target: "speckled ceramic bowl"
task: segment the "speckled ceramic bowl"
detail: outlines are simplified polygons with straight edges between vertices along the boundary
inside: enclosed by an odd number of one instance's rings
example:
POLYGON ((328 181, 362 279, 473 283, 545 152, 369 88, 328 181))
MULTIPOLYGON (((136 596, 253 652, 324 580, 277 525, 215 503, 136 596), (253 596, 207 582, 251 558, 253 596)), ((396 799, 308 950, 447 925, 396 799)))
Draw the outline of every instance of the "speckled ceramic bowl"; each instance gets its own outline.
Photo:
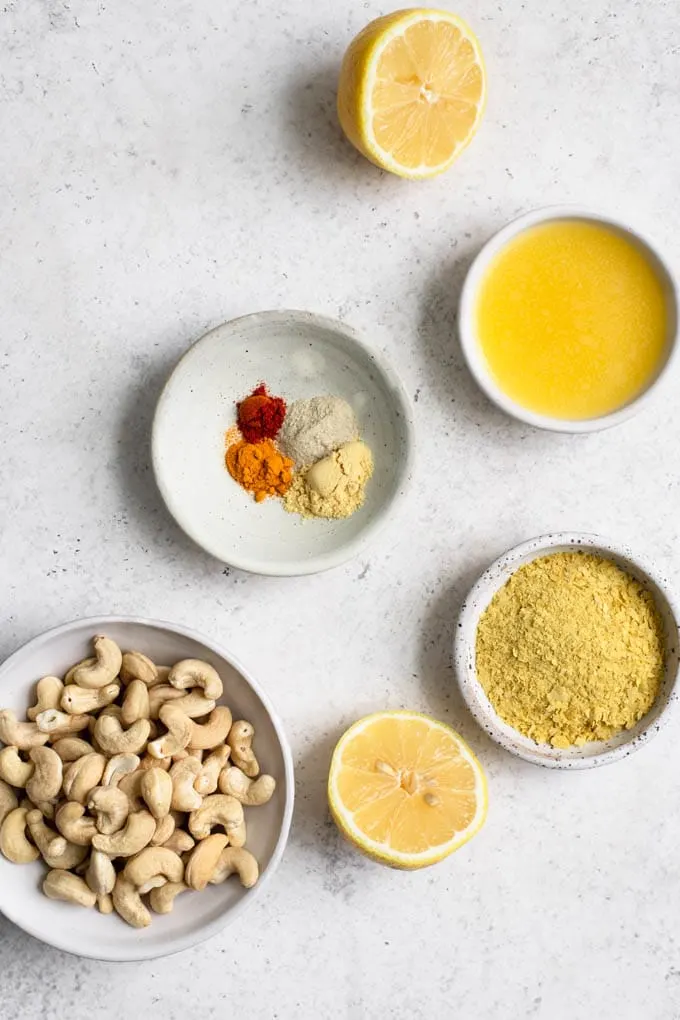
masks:
POLYGON ((208 552, 227 563, 250 572, 280 576, 309 574, 335 567, 358 553, 386 522, 406 490, 412 471, 414 446, 412 416, 408 398, 392 367, 348 325, 304 311, 261 312, 220 325, 192 346, 174 370, 160 397, 153 424, 152 457, 157 484, 170 511, 186 533, 208 552), (268 499, 259 504, 229 476, 224 463, 225 431, 235 424, 236 404, 262 381, 288 401, 326 394, 341 396, 353 406, 362 436, 374 453, 375 471, 366 488, 365 504, 345 520, 306 520, 285 511, 279 499, 268 499))
POLYGON ((454 661, 457 677, 464 698, 477 723, 502 747, 525 760, 550 768, 581 769, 604 765, 629 755, 656 734, 677 707, 679 654, 678 627, 680 609, 666 581, 652 566, 636 557, 624 546, 594 535, 575 533, 559 533, 539 537, 511 549, 490 566, 471 589, 460 611, 454 643, 454 661), (496 714, 477 677, 475 647, 478 622, 495 594, 519 567, 537 558, 553 553, 574 551, 579 548, 609 558, 651 591, 664 621, 666 637, 666 669, 661 691, 653 707, 633 729, 620 733, 608 740, 566 749, 558 749, 546 744, 539 744, 517 732, 496 714))

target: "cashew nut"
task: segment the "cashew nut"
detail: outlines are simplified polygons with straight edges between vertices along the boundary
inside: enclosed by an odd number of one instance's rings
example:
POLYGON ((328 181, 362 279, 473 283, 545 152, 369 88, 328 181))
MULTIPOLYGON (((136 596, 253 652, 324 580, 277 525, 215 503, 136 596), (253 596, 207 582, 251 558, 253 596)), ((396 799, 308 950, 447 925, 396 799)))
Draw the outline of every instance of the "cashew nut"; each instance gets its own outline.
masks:
POLYGON ((32 762, 25 762, 21 759, 17 746, 8 746, 0 750, 0 778, 14 787, 20 788, 24 788, 31 777, 35 767, 32 762))
POLYGON ((117 877, 112 896, 114 908, 124 921, 136 928, 142 928, 148 926, 151 922, 151 917, 140 896, 135 886, 119 873, 117 877))
POLYGON ((123 777, 118 785, 118 789, 125 793, 128 799, 131 811, 146 810, 146 805, 142 797, 141 787, 144 771, 138 770, 123 777))
POLYGON ((156 826, 156 821, 150 813, 142 810, 130 814, 123 829, 111 835, 98 834, 93 837, 92 842, 93 847, 113 857, 128 857, 137 853, 149 844, 155 832, 156 826))
POLYGON ((42 733, 50 738, 57 738, 80 732, 88 727, 91 717, 85 714, 77 715, 70 715, 57 709, 47 709, 37 715, 36 720, 37 725, 42 733))
POLYGON ((129 726, 141 719, 149 719, 149 695, 147 686, 140 680, 135 679, 131 681, 126 690, 123 701, 121 715, 121 721, 124 726, 129 726))
POLYGON ((110 858, 106 854, 94 849, 91 854, 87 870, 85 874, 85 879, 90 889, 99 896, 110 894, 113 890, 116 880, 116 871, 110 858))
POLYGON ((95 725, 94 735, 99 745, 104 752, 111 755, 125 753, 137 753, 144 749, 149 735, 150 726, 148 719, 140 719, 126 730, 124 730, 119 719, 112 715, 100 715, 95 725))
POLYGON ((26 822, 32 838, 49 868, 54 869, 68 870, 77 866, 88 856, 88 847, 69 842, 62 835, 58 835, 55 831, 45 824, 43 816, 39 810, 35 809, 28 812, 26 822))
POLYGON ((221 853, 216 867, 210 880, 210 884, 222 884, 230 875, 237 873, 243 886, 248 889, 255 885, 259 876, 259 866, 254 856, 247 850, 230 846, 225 848, 221 853))
MULTIPOLYGON (((214 793, 217 790, 220 773, 227 765, 230 754, 230 749, 228 745, 224 745, 217 748, 202 764, 201 771, 194 784, 195 789, 203 796, 214 793)), ((229 793, 230 791, 225 790, 221 792, 229 793)))
POLYGON ((67 672, 64 678, 65 685, 75 684, 74 675, 82 666, 93 666, 96 662, 96 657, 89 657, 71 667, 67 672))
POLYGON ((82 804, 86 803, 92 790, 101 783, 106 763, 106 757, 93 751, 66 766, 63 779, 63 789, 66 796, 70 801, 76 801, 82 804))
POLYGON ((167 881, 178 882, 182 880, 184 873, 184 865, 180 857, 172 851, 161 846, 156 847, 147 847, 127 862, 123 872, 125 878, 139 888, 144 886, 151 879, 156 876, 163 876, 167 881))
POLYGON ((173 784, 173 792, 171 807, 175 810, 187 812, 197 810, 202 805, 202 798, 194 788, 194 783, 201 769, 201 763, 194 758, 188 757, 176 763, 171 767, 169 774, 173 784))
POLYGON ((115 786, 97 786, 90 793, 87 805, 88 809, 96 816, 96 827, 99 832, 105 835, 110 835, 120 830, 126 822, 130 809, 130 803, 126 793, 115 786))
POLYGON ((149 710, 151 719, 158 719, 160 709, 166 702, 181 700, 186 696, 183 691, 165 684, 160 684, 149 689, 149 710))
POLYGON ((192 690, 175 702, 176 707, 183 711, 186 716, 193 719, 202 717, 207 715, 215 708, 216 704, 215 700, 206 698, 200 690, 192 690))
POLYGON ((202 688, 206 698, 217 701, 223 694, 223 685, 219 675, 215 668, 205 662, 195 659, 186 659, 177 663, 171 668, 168 678, 169 684, 178 689, 184 690, 196 687, 202 688))
POLYGON ((67 736, 56 740, 52 745, 53 750, 57 753, 64 763, 69 763, 93 751, 92 745, 88 742, 80 738, 67 736))
POLYGON ((158 670, 154 662, 141 652, 132 651, 123 654, 120 672, 121 679, 126 685, 135 680, 141 680, 148 688, 158 683, 158 670))
POLYGON ((14 863, 28 863, 36 860, 40 855, 38 850, 28 839, 26 835, 28 810, 24 807, 20 806, 9 812, 5 818, 0 829, 0 851, 6 858, 14 863))
POLYGON ((191 852, 185 870, 184 882, 192 889, 201 890, 205 888, 214 872, 221 854, 228 842, 228 837, 223 834, 213 834, 200 841, 191 852))
POLYGON ((58 708, 61 695, 64 685, 61 679, 55 676, 47 676, 39 680, 36 686, 36 704, 28 709, 26 714, 29 721, 34 721, 39 713, 50 708, 58 708))
POLYGON ((252 725, 244 720, 234 722, 228 735, 228 742, 231 749, 231 754, 234 764, 240 768, 250 779, 259 776, 259 765, 251 746, 255 731, 252 725))
POLYGON ((111 683, 99 689, 87 689, 74 684, 70 684, 63 688, 60 701, 61 708, 69 714, 74 715, 84 714, 100 710, 115 701, 120 691, 120 685, 116 683, 111 683))
POLYGON ((168 731, 164 736, 149 743, 147 749, 148 753, 159 759, 174 755, 188 746, 192 733, 193 722, 184 713, 176 709, 174 705, 168 704, 161 707, 159 715, 161 721, 168 731))
POLYGON ((17 748, 21 750, 27 750, 33 747, 44 745, 49 739, 47 733, 41 731, 37 722, 19 722, 14 712, 9 709, 0 710, 0 742, 17 748))
POLYGON ((189 887, 183 882, 169 882, 160 887, 153 889, 150 894, 150 906, 155 913, 166 914, 172 911, 175 897, 184 891, 188 891, 189 887))
POLYGON ((79 664, 66 679, 81 687, 89 689, 96 689, 104 687, 113 682, 118 675, 122 664, 122 654, 118 646, 113 640, 101 635, 94 638, 95 663, 89 661, 79 664))
POLYGON ((43 801, 51 801, 57 798, 61 789, 63 774, 63 765, 61 759, 51 747, 35 747, 28 753, 34 765, 34 770, 26 785, 26 793, 30 800, 36 804, 43 801))
POLYGON ((175 828, 169 839, 165 841, 162 845, 167 848, 178 854, 182 854, 191 850, 195 845, 194 839, 182 829, 175 828))
POLYGON ((227 833, 241 825, 244 819, 243 807, 234 797, 222 794, 214 794, 205 798, 201 807, 191 813, 189 819, 189 831, 194 838, 202 840, 210 834, 211 829, 218 825, 222 825, 227 833))
POLYGON ((55 816, 55 823, 60 833, 70 842, 80 846, 89 846, 97 832, 94 819, 86 815, 84 805, 75 801, 65 801, 57 810, 55 816))
POLYGON ((18 807, 18 799, 14 791, 8 783, 0 778, 0 826, 9 813, 18 807))
POLYGON ((49 898, 68 902, 87 907, 94 907, 97 898, 95 893, 91 890, 83 879, 67 871, 61 870, 50 870, 43 883, 43 891, 49 898))
POLYGON ((152 768, 143 771, 140 788, 142 797, 154 818, 160 819, 168 815, 170 810, 173 791, 173 783, 169 773, 160 768, 152 768))
POLYGON ((192 728, 190 746, 196 749, 210 749, 225 742, 232 726, 232 714, 227 706, 217 706, 210 714, 208 721, 204 724, 197 723, 192 721, 192 728))
POLYGON ((173 834, 175 829, 176 824, 175 819, 172 814, 168 814, 157 821, 156 829, 150 844, 152 846, 165 846, 173 834))
POLYGON ((112 913, 114 909, 113 900, 112 896, 109 894, 97 894, 97 906, 100 913, 107 915, 112 913))
POLYGON ((222 793, 231 795, 247 806, 260 806, 265 804, 271 799, 276 787, 276 783, 272 776, 262 774, 255 780, 250 779, 239 767, 231 766, 222 770, 219 777, 219 788, 222 793))
POLYGON ((108 762, 102 778, 102 785, 109 786, 117 786, 124 776, 134 772, 140 767, 140 760, 138 756, 134 754, 127 753, 114 755, 108 762))

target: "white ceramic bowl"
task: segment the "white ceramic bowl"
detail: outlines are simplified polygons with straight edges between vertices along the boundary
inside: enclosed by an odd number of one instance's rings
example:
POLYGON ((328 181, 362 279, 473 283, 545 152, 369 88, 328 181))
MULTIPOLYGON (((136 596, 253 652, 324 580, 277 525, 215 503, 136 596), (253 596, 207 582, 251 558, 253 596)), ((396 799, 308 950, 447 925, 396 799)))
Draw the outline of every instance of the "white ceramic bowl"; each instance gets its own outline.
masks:
POLYGON ((583 208, 566 206, 546 208, 534 211, 511 222, 486 243, 469 269, 461 295, 458 318, 459 332, 463 353, 471 373, 480 387, 491 401, 512 417, 538 428, 569 433, 586 433, 612 427, 630 418, 647 405, 677 356, 678 340, 678 325, 680 297, 674 276, 655 246, 638 232, 620 221, 583 208), (476 327, 476 303, 481 283, 493 259, 516 236, 537 225, 564 219, 590 221, 601 224, 623 235, 641 250, 656 270, 665 290, 668 310, 668 333, 665 357, 644 391, 626 405, 606 415, 584 420, 571 420, 556 418, 531 411, 509 397, 498 386, 489 370, 478 339, 476 327))
POLYGON ((282 576, 315 573, 338 565, 359 552, 386 520, 410 480, 413 455, 413 426, 408 398, 391 367, 344 324, 306 312, 285 311, 256 313, 220 326, 195 343, 176 366, 160 397, 153 426, 152 455, 157 484, 172 515, 193 540, 220 560, 249 572, 282 576), (365 505, 351 517, 341 521, 305 520, 284 510, 279 500, 269 499, 258 505, 229 475, 224 464, 224 433, 235 423, 236 405, 262 381, 288 402, 321 394, 339 395, 349 401, 357 415, 362 436, 374 452, 375 472, 367 487, 365 505))
POLYGON ((114 915, 104 916, 95 911, 47 899, 39 887, 47 869, 43 862, 16 866, 0 855, 0 911, 29 934, 60 949, 81 956, 110 961, 133 961, 168 955, 193 946, 205 940, 239 917, 264 891, 283 854, 291 822, 294 794, 292 757, 283 729, 264 692, 246 671, 227 651, 191 630, 171 624, 136 618, 106 617, 80 620, 53 629, 28 642, 0 666, 0 707, 12 708, 24 718, 38 678, 49 673, 63 676, 68 667, 90 654, 92 636, 104 632, 124 648, 144 651, 156 662, 167 665, 186 657, 202 658, 216 667, 225 683, 224 703, 229 704, 236 718, 249 719, 256 729, 254 746, 263 770, 277 778, 277 790, 267 806, 247 810, 248 846, 260 863, 261 876, 257 886, 247 891, 235 880, 177 898, 172 914, 155 917, 148 928, 136 931, 114 915))
POLYGON ((593 535, 577 533, 559 533, 539 537, 513 548, 498 559, 485 571, 468 594, 460 611, 454 643, 454 663, 458 682, 464 698, 477 723, 497 742, 508 751, 530 762, 551 768, 581 769, 604 765, 629 755, 652 737, 668 719, 678 705, 678 674, 679 658, 678 625, 680 609, 667 583, 650 564, 643 563, 624 546, 593 535), (593 742, 578 748, 558 749, 546 744, 539 744, 517 732, 496 714, 477 677, 475 648, 478 623, 494 595, 521 565, 551 553, 571 552, 581 549, 610 558, 651 591, 664 621, 666 637, 666 668, 661 691, 652 709, 634 728, 601 742, 593 742))

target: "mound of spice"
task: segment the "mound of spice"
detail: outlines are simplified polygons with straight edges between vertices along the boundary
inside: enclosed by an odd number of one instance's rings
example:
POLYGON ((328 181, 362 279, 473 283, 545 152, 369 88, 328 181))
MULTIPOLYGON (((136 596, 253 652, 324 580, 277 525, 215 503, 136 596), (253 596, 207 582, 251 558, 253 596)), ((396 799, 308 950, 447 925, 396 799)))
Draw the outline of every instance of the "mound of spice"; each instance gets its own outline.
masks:
POLYGON ((245 489, 253 493, 256 502, 261 502, 269 496, 284 496, 291 484, 293 461, 281 454, 272 442, 268 440, 256 443, 251 443, 241 440, 229 446, 226 452, 225 461, 228 470, 233 479, 245 489))
POLYGON ((318 461, 305 472, 297 474, 286 494, 284 504, 286 510, 307 517, 317 517, 337 519, 349 517, 363 504, 365 497, 365 487, 373 472, 373 460, 370 448, 361 441, 354 441, 343 445, 336 451, 318 461))
POLYGON ((554 554, 536 559, 518 569, 494 597, 479 621, 476 639, 476 665, 478 677, 495 710, 510 726, 536 741, 562 748, 608 738, 633 726, 649 711, 658 695, 664 671, 664 626, 652 594, 610 560, 596 555, 576 552, 554 554))
POLYGON ((357 420, 350 404, 341 397, 328 395, 296 400, 289 409, 280 438, 281 449, 295 462, 298 469, 306 468, 335 451, 341 446, 358 438, 359 434, 357 420))
POLYGON ((275 438, 282 427, 286 413, 286 404, 282 397, 268 395, 266 384, 260 384, 251 394, 237 405, 237 420, 238 426, 245 440, 252 444, 275 438))

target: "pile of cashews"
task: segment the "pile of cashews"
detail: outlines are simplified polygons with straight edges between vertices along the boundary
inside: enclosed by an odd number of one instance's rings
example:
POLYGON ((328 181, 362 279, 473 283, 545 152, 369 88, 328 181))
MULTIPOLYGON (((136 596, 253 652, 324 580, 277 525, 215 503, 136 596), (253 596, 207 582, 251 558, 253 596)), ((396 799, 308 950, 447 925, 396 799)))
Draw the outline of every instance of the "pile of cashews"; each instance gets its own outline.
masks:
POLYGON ((211 665, 195 659, 182 660, 171 667, 158 666, 140 651, 123 652, 110 637, 96 636, 93 656, 72 667, 63 679, 48 675, 37 683, 37 701, 21 722, 10 709, 0 710, 0 852, 13 863, 29 863, 42 857, 49 869, 41 889, 50 898, 117 914, 134 928, 146 927, 152 920, 144 896, 154 913, 169 914, 177 894, 223 882, 236 873, 244 887, 251 888, 260 877, 257 860, 246 848, 245 808, 268 803, 277 784, 271 776, 262 775, 252 747, 254 728, 245 720, 233 721, 230 709, 217 703, 223 693, 222 679, 211 665))

